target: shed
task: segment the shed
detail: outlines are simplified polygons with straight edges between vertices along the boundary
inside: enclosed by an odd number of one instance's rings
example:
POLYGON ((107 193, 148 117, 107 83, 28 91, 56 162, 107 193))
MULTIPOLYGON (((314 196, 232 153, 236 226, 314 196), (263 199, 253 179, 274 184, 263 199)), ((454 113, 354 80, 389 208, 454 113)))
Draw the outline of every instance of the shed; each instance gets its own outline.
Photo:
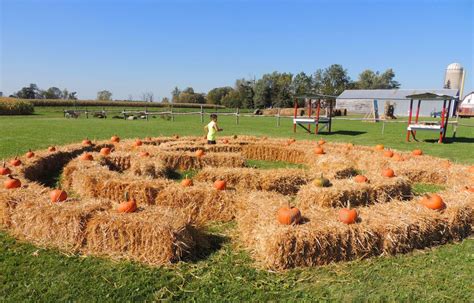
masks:
MULTIPOLYGON (((408 116, 409 114, 407 103, 407 96, 420 94, 423 93, 431 93, 435 95, 439 95, 458 96, 458 89, 380 89, 358 90, 354 90, 346 90, 336 98, 336 109, 346 109, 352 113, 366 114, 373 111, 374 104, 380 108, 384 108, 385 102, 393 102, 395 105, 395 110, 394 114, 397 116, 408 116)), ((429 116, 442 111, 442 104, 433 100, 425 100, 420 109, 420 116, 429 116)), ((457 106, 456 101, 449 114, 453 115, 457 106)))

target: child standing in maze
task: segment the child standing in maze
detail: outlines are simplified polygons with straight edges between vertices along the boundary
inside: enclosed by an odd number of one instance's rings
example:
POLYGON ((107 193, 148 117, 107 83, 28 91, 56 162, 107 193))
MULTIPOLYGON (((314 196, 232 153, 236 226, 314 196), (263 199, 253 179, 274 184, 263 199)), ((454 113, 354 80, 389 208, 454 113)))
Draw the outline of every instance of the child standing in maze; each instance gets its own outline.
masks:
POLYGON ((207 143, 210 144, 216 144, 216 136, 217 132, 222 131, 223 131, 223 129, 218 127, 217 120, 217 115, 215 114, 211 114, 210 117, 211 121, 204 127, 204 130, 207 131, 207 143))

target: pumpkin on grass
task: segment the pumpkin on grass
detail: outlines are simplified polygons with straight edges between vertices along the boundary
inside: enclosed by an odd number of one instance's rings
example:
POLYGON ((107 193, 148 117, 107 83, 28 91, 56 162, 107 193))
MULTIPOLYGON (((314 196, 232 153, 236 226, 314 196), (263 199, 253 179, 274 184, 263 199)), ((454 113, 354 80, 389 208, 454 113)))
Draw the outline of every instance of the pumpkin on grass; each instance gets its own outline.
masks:
POLYGON ((31 151, 31 149, 29 149, 29 151, 24 155, 28 158, 33 158, 35 155, 35 153, 31 151))
POLYGON ((351 209, 350 206, 350 204, 349 203, 347 208, 341 208, 338 213, 338 217, 339 221, 345 224, 351 224, 355 223, 358 217, 357 211, 355 209, 351 209))
POLYGON ((133 199, 129 199, 129 194, 127 193, 129 192, 125 193, 125 202, 120 203, 117 209, 118 212, 123 213, 131 213, 136 211, 137 207, 136 201, 133 199))
POLYGON ((441 210, 445 208, 447 206, 446 205, 441 197, 442 196, 440 196, 436 194, 425 194, 421 200, 420 201, 421 204, 433 210, 441 210))
POLYGON ((50 198, 51 202, 55 203, 58 202, 62 202, 66 200, 67 198, 68 197, 66 192, 60 189, 56 189, 50 192, 50 198))
POLYGON ((357 183, 368 183, 368 178, 366 176, 362 175, 357 175, 352 179, 357 183))
POLYGON ((395 175, 394 170, 390 168, 387 168, 382 171, 382 176, 389 178, 395 177, 395 175))
POLYGON ((226 181, 222 180, 216 180, 214 183, 214 187, 218 190, 225 190, 226 188, 226 181))
POLYGON ((119 143, 120 141, 120 137, 119 137, 115 135, 113 136, 112 136, 110 140, 111 140, 112 143, 119 143))
POLYGON ((5 182, 4 180, 4 185, 5 189, 11 189, 20 188, 21 186, 21 181, 15 178, 11 175, 8 175, 8 178, 5 182))
POLYGON ((4 161, 2 167, 0 167, 0 175, 9 175, 13 172, 9 169, 11 168, 6 167, 6 163, 4 161))
POLYGON ((295 207, 292 207, 288 201, 288 205, 280 208, 277 213, 277 218, 279 223, 284 225, 288 225, 299 224, 301 220, 301 213, 299 209, 295 207))
POLYGON ((21 160, 18 159, 18 157, 16 157, 10 161, 10 165, 15 166, 20 166, 22 164, 21 160))

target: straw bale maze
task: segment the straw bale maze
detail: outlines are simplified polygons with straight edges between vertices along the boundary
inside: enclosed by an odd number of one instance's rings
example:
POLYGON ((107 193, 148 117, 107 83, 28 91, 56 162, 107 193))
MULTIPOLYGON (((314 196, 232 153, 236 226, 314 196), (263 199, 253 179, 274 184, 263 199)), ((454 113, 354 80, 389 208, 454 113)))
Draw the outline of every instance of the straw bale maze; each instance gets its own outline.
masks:
POLYGON ((16 237, 42 246, 59 248, 63 251, 132 260, 155 265, 191 260, 209 248, 211 242, 207 227, 216 222, 237 222, 231 237, 237 249, 243 248, 249 251, 256 267, 278 270, 296 267, 315 266, 387 254, 398 254, 462 239, 470 235, 473 222, 474 194, 474 169, 426 155, 390 151, 386 148, 355 146, 348 144, 247 137, 226 137, 213 146, 206 145, 202 138, 174 136, 135 140, 84 142, 36 152, 19 158, 22 163, 9 163, 5 166, 22 185, 4 175, 0 176, 5 185, 0 190, 0 226, 16 237), (436 211, 426 206, 429 197, 414 196, 411 185, 415 182, 441 184, 445 188, 439 193, 444 206, 436 211), (248 166, 248 159, 286 162, 300 164, 299 168, 257 169, 248 166), (282 224, 277 216, 281 207, 289 204, 298 208, 301 214, 293 224, 282 224), (340 210, 348 206, 357 209, 357 219, 352 225, 340 222, 340 210), (52 202, 50 194, 57 181, 69 197, 64 202, 52 202), (125 213, 117 211, 121 202, 135 200, 137 208, 125 213), (194 172, 191 185, 176 180, 183 171, 194 172), (217 189, 214 183, 220 179, 226 182, 225 188, 217 189), (395 177, 383 176, 387 167, 395 172, 395 177))

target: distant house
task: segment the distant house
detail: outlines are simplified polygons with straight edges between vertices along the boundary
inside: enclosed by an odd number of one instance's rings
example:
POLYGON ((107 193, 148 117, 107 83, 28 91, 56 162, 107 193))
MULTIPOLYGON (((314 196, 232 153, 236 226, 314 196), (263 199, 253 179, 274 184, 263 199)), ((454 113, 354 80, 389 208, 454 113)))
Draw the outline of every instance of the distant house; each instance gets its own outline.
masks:
MULTIPOLYGON (((456 96, 458 95, 458 90, 454 89, 379 89, 374 89, 372 90, 345 90, 336 100, 336 109, 347 109, 348 113, 366 114, 373 111, 374 102, 377 104, 379 113, 383 113, 385 102, 390 102, 395 104, 394 116, 408 116, 409 100, 405 96, 414 95, 419 93, 428 91, 434 93, 434 94, 456 96)), ((441 111, 442 102, 436 101, 423 101, 420 110, 420 116, 429 116, 437 112, 441 111)))

